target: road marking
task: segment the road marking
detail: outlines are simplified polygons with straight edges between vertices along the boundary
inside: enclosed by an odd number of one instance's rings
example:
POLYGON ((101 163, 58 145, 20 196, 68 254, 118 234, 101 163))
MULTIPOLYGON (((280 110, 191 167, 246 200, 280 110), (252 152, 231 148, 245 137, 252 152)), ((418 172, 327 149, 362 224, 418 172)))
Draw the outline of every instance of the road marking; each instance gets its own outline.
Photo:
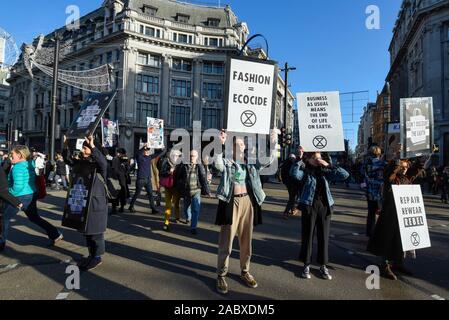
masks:
POLYGON ((447 225, 441 225, 441 227, 447 227, 447 225))
POLYGON ((355 252, 351 251, 347 251, 348 254, 351 255, 355 255, 355 252))
POLYGON ((62 292, 63 293, 59 293, 56 298, 56 300, 66 300, 68 297, 70 293, 62 292))
POLYGON ((443 298, 438 295, 433 295, 431 297, 435 300, 444 301, 447 300, 443 298))
POLYGON ((19 265, 17 264, 9 264, 11 265, 7 265, 4 269, 6 270, 10 270, 14 269, 19 265))

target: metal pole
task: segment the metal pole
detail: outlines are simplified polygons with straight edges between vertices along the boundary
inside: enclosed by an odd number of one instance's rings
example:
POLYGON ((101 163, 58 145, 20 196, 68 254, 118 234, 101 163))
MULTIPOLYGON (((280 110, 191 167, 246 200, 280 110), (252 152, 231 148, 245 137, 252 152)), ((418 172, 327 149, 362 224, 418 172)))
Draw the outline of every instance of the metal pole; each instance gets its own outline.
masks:
MULTIPOLYGON (((284 90, 285 88, 284 97, 284 127, 286 130, 286 134, 290 133, 287 127, 288 107, 288 78, 289 66, 287 61, 285 64, 285 77, 284 90)), ((287 154, 287 150, 288 146, 285 146, 285 148, 283 148, 283 160, 286 160, 288 156, 287 154)))
POLYGON ((59 34, 55 33, 55 48, 54 57, 53 80, 52 94, 51 117, 51 126, 50 149, 50 161, 53 162, 55 154, 56 126, 56 115, 58 92, 57 87, 58 83, 59 63, 60 39, 59 34))

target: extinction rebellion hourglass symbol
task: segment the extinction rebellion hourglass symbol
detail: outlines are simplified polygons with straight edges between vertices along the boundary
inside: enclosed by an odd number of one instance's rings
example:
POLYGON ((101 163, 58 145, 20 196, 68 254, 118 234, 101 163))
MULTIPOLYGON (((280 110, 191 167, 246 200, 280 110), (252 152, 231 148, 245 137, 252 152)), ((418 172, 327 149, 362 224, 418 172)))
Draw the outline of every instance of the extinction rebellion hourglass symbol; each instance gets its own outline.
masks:
POLYGON ((327 139, 325 137, 321 136, 318 136, 313 139, 313 145, 318 149, 324 149, 327 145, 327 139))
POLYGON ((256 115, 253 111, 247 110, 248 111, 244 111, 241 116, 241 121, 244 126, 248 127, 252 127, 256 124, 257 120, 257 116, 256 115))

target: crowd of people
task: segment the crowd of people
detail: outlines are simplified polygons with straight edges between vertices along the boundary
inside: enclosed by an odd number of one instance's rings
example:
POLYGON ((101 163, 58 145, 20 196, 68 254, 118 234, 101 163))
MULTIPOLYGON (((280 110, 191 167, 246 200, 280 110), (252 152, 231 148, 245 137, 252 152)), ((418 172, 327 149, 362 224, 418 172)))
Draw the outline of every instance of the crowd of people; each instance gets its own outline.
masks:
MULTIPOLYGON (((110 156, 92 136, 86 138, 79 154, 74 154, 65 137, 63 150, 51 163, 45 155, 24 146, 15 146, 9 154, 1 156, 0 184, 0 197, 4 201, 0 242, 0 252, 5 249, 11 219, 20 211, 24 211, 29 219, 45 231, 53 246, 63 239, 62 232, 39 216, 37 204, 42 190, 38 180, 45 179, 48 188, 71 190, 71 172, 84 172, 94 176, 91 188, 91 202, 88 208, 86 226, 80 231, 85 237, 88 255, 77 263, 81 270, 93 270, 103 263, 105 248, 104 234, 107 230, 108 216, 125 212, 127 203, 129 213, 136 213, 135 204, 144 188, 147 194, 149 208, 154 215, 160 214, 159 208, 163 189, 165 197, 165 208, 162 229, 167 232, 171 231, 171 224, 183 223, 189 225, 192 235, 198 234, 202 197, 212 197, 211 189, 212 173, 216 171, 219 182, 215 196, 218 200, 215 224, 220 226, 217 259, 217 292, 228 294, 229 288, 226 280, 234 237, 238 237, 240 252, 241 279, 249 288, 256 288, 258 283, 250 271, 254 227, 263 223, 262 206, 266 198, 260 171, 274 161, 276 153, 273 149, 268 163, 249 163, 246 139, 234 137, 232 155, 226 158, 223 153, 216 154, 213 160, 209 158, 201 159, 200 150, 191 150, 188 156, 191 160, 186 163, 181 162, 183 154, 178 150, 152 150, 147 143, 139 150, 135 160, 129 159, 125 149, 117 148, 115 156, 110 156), (112 196, 108 183, 109 179, 117 180, 116 195, 112 196), (135 192, 131 198, 130 190, 132 170, 135 170, 135 192)), ((280 166, 280 176, 288 191, 289 198, 284 213, 283 218, 301 215, 301 249, 298 259, 303 263, 302 274, 303 279, 310 279, 314 238, 316 233, 318 245, 317 259, 322 279, 333 280, 329 268, 329 240, 332 216, 335 203, 330 186, 337 182, 347 182, 352 174, 338 165, 326 154, 318 152, 307 152, 301 147, 280 166)), ((431 158, 424 162, 399 159, 386 162, 379 147, 373 146, 363 166, 363 180, 366 185, 367 205, 367 218, 366 233, 369 238, 367 250, 382 259, 383 273, 389 279, 397 279, 395 272, 411 273, 403 265, 405 256, 417 256, 414 252, 403 253, 391 185, 398 184, 410 184, 425 176, 425 171, 431 169, 431 158)), ((228 137, 224 129, 219 137, 224 149, 228 137)), ((274 146, 278 136, 274 134, 270 137, 274 146)), ((444 169, 446 184, 449 170, 444 169)))

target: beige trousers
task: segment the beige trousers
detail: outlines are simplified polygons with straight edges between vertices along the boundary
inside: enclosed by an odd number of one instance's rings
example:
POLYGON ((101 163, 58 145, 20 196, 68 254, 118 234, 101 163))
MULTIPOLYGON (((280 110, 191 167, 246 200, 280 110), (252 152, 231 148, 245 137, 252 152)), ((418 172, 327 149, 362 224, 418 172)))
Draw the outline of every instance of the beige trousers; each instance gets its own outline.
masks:
POLYGON ((254 217, 254 210, 249 196, 240 198, 234 198, 233 211, 233 224, 230 226, 222 226, 219 239, 218 266, 217 272, 219 276, 225 277, 228 273, 230 256, 232 252, 233 242, 236 235, 238 236, 240 249, 240 256, 241 272, 249 272, 252 253, 252 241, 254 217))

